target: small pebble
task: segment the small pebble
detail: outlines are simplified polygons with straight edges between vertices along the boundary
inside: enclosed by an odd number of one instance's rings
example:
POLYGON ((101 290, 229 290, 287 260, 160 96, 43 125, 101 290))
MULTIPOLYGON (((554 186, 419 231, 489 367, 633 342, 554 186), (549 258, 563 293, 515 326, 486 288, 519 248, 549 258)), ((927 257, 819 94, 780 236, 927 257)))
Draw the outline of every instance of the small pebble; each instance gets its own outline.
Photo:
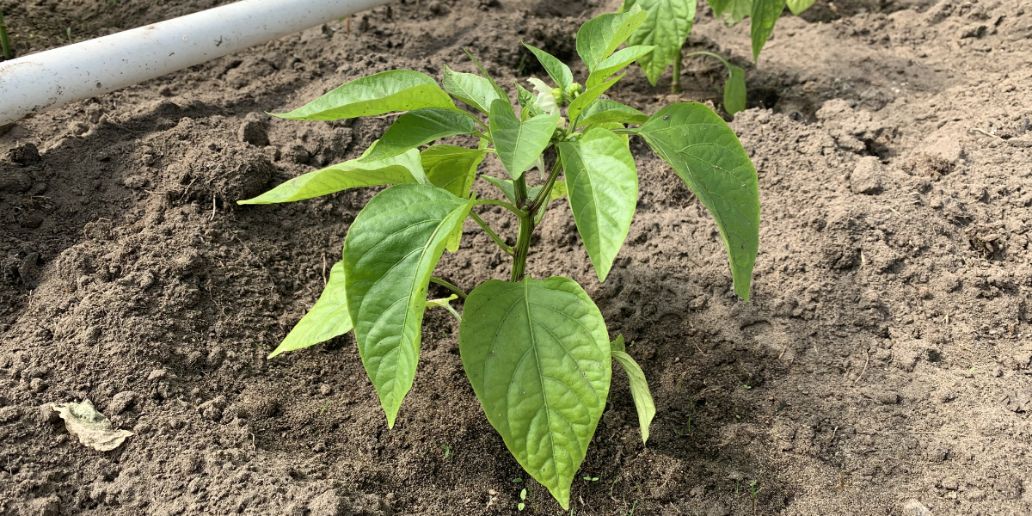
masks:
POLYGON ((40 378, 34 378, 30 380, 30 389, 36 393, 40 393, 47 389, 49 385, 45 381, 40 378))

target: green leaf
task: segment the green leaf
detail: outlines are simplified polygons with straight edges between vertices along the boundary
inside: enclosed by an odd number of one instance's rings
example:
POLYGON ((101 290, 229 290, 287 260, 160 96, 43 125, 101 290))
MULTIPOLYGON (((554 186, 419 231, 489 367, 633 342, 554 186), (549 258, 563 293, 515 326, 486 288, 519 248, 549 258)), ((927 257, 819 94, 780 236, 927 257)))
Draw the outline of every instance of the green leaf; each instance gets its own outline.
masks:
MULTIPOLYGON (((422 163, 430 183, 463 198, 469 197, 477 170, 487 153, 487 149, 471 149, 450 145, 434 145, 424 150, 421 155, 422 163)), ((449 239, 446 248, 448 252, 453 253, 457 251, 460 245, 463 232, 462 224, 458 224, 449 239)))
MULTIPOLYGON (((515 203, 515 197, 513 181, 510 179, 504 179, 493 177, 494 176, 483 175, 482 178, 500 190, 509 201, 515 203)), ((533 198, 532 194, 530 197, 533 198)))
POLYGON ((340 120, 434 107, 445 108, 454 107, 452 100, 437 84, 431 77, 421 72, 410 70, 391 70, 358 79, 345 84, 331 91, 311 102, 291 112, 274 115, 281 118, 297 120, 340 120))
POLYGON ((368 159, 380 159, 396 155, 430 142, 450 136, 472 134, 476 128, 476 120, 466 112, 452 108, 428 108, 414 111, 401 115, 383 135, 369 153, 368 159))
POLYGON ((589 128, 596 125, 613 123, 628 124, 639 124, 648 119, 647 115, 637 109, 615 101, 607 99, 599 99, 582 112, 580 122, 581 128, 589 128))
POLYGON ((525 119, 528 118, 532 111, 533 105, 536 99, 536 95, 532 92, 528 90, 520 84, 516 82, 515 86, 517 94, 517 102, 521 109, 521 119, 525 119))
POLYGON ((587 89, 573 100, 569 105, 567 109, 568 119, 576 121, 579 115, 596 100, 604 94, 607 90, 624 77, 622 74, 611 78, 587 89))
POLYGON ((642 57, 639 62, 650 84, 655 85, 661 76, 681 55, 681 50, 691 32, 696 12, 696 0, 636 0, 635 5, 639 6, 647 15, 646 20, 630 38, 628 43, 632 45, 652 45, 656 48, 651 54, 642 57))
POLYGON ((716 16, 726 18, 730 24, 736 24, 740 22, 752 12, 753 0, 707 0, 713 11, 716 16))
POLYGON ((653 115, 637 131, 659 156, 668 163, 714 217, 728 254, 736 293, 745 300, 749 299, 751 279, 759 242, 760 205, 756 170, 735 134, 721 118, 706 106, 696 103, 679 103, 665 107, 653 115))
POLYGON ((567 181, 569 201, 577 228, 600 281, 605 281, 614 260, 628 234, 638 201, 638 182, 634 159, 629 149, 627 138, 602 128, 589 129, 578 141, 560 143, 558 146, 567 181))
POLYGON ((466 301, 459 339, 460 355, 465 371, 490 423, 500 434, 508 449, 527 473, 547 488, 565 510, 569 507, 571 483, 583 460, 605 405, 611 378, 611 351, 605 324, 600 311, 577 283, 567 278, 554 277, 544 280, 526 279, 519 282, 488 281, 475 288, 466 301))
POLYGON ((638 417, 643 444, 647 444, 650 427, 656 413, 656 407, 643 371, 634 359, 626 353, 623 336, 619 335, 612 345, 612 357, 622 367, 628 378, 631 393, 638 417))
POLYGON ((729 65, 729 76, 724 85, 723 100, 724 109, 728 114, 733 116, 738 112, 747 108, 747 94, 745 72, 743 68, 733 65, 729 65))
POLYGON ((635 45, 621 49, 615 53, 601 61, 590 74, 586 82, 586 87, 589 89, 601 83, 606 79, 625 68, 635 61, 645 62, 649 54, 653 52, 656 47, 649 45, 635 45))
POLYGON ((420 349, 422 320, 425 309, 429 279, 456 225, 462 224, 473 202, 431 185, 399 185, 379 193, 362 209, 349 229, 344 246, 343 256, 349 312, 354 323, 356 339, 363 365, 380 399, 389 427, 393 426, 403 399, 413 384, 420 349))
POLYGON ((787 5, 788 7, 794 15, 800 15, 814 5, 816 0, 787 0, 787 5))
POLYGON ((568 196, 568 186, 566 180, 562 179, 559 179, 555 181, 552 189, 549 194, 547 202, 550 203, 568 196))
POLYGON ((584 23, 577 32, 576 39, 576 49, 589 71, 594 71, 597 65, 610 55, 637 30, 645 20, 647 14, 636 7, 624 13, 609 13, 598 16, 584 23))
POLYGON ((760 53, 770 36, 778 19, 781 15, 786 5, 786 0, 753 0, 750 25, 754 61, 758 59, 760 53))
POLYGON ((346 303, 345 283, 343 263, 337 262, 331 269, 329 278, 319 298, 307 313, 293 328, 279 345, 267 358, 271 359, 283 353, 307 348, 328 340, 334 337, 348 333, 353 327, 346 303))
POLYGON ((531 168, 548 145, 557 126, 559 116, 555 114, 540 114, 522 122, 516 118, 511 105, 505 100, 499 99, 492 104, 489 119, 492 138, 500 161, 514 179, 519 178, 527 169, 531 168))
POLYGON ((445 65, 444 75, 442 83, 445 90, 453 96, 468 105, 486 114, 494 100, 505 97, 498 92, 490 79, 471 73, 453 71, 445 65))
POLYGON ((459 197, 468 197, 474 180, 477 169, 487 153, 486 149, 471 149, 450 145, 440 144, 425 149, 421 154, 422 167, 425 171, 430 183, 446 190, 459 197))
POLYGON ((427 180, 421 165, 418 151, 413 149, 401 154, 383 159, 369 159, 365 156, 295 177, 254 198, 238 201, 238 204, 268 204, 290 202, 312 198, 354 188, 395 184, 418 183, 425 183, 427 180))
POLYGON ((571 70, 567 65, 549 53, 543 50, 528 44, 524 43, 524 46, 533 53, 548 75, 558 86, 564 90, 574 82, 574 78, 571 70))

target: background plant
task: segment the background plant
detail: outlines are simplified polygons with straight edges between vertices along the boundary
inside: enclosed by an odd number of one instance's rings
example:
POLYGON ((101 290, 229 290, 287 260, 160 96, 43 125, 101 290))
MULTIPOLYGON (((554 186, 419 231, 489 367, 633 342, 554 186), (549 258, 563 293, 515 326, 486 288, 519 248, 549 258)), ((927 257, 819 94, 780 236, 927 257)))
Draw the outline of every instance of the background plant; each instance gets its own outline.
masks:
MULTIPOLYGON (((638 63, 651 84, 655 85, 668 68, 672 67, 671 92, 680 92, 681 65, 685 57, 700 56, 716 59, 723 65, 727 73, 723 89, 723 103, 725 111, 732 115, 745 108, 747 91, 744 69, 715 53, 704 51, 697 51, 684 54, 683 49, 694 23, 696 12, 697 0, 625 0, 622 10, 626 11, 636 5, 646 13, 646 20, 629 39, 630 44, 654 45, 655 49, 651 55, 643 57, 638 63)), ((757 60, 786 6, 793 14, 798 15, 813 5, 816 0, 707 0, 715 15, 724 19, 731 25, 738 24, 747 17, 751 18, 752 59, 757 60)))
POLYGON ((3 12, 0 10, 0 60, 14 59, 14 53, 7 30, 3 12))
POLYGON ((713 215, 729 257, 735 293, 747 300, 758 243, 759 205, 756 171, 733 132, 719 116, 700 103, 677 103, 649 115, 603 96, 622 76, 623 69, 653 52, 652 45, 620 46, 645 23, 646 13, 635 6, 625 12, 601 15, 585 23, 577 33, 576 47, 589 72, 583 85, 575 81, 570 67, 542 49, 529 46, 553 83, 536 78, 516 87, 516 102, 478 65, 480 75, 445 69, 441 86, 424 73, 410 70, 387 71, 352 81, 281 117, 296 120, 337 120, 402 112, 385 133, 358 158, 296 177, 243 204, 263 204, 296 201, 358 187, 389 186, 368 202, 347 230, 341 261, 334 265, 322 296, 271 355, 304 348, 353 330, 360 356, 391 428, 395 424, 403 400, 413 384, 420 351, 422 319, 427 308, 444 307, 459 320, 459 350, 464 369, 486 416, 518 463, 568 509, 571 486, 606 404, 614 359, 627 373, 644 443, 656 410, 643 372, 626 351, 622 336, 611 341, 601 312, 578 282, 565 277, 534 278, 526 272, 534 230, 554 201, 565 198, 599 280, 604 282, 629 231, 637 204, 638 178, 628 138, 640 137, 669 165, 713 215), (468 294, 451 280, 432 275, 443 254, 459 250, 465 220, 471 220, 513 261, 509 278, 483 281, 468 294), (486 207, 502 207, 518 222, 516 238, 506 240, 478 212, 486 207), (488 155, 499 161, 508 177, 491 177, 478 172, 488 155), (478 141, 474 148, 433 142, 462 134, 478 141), (448 298, 427 299, 432 282, 452 293, 448 298), (492 187, 497 196, 477 195, 492 187), (450 304, 461 300, 462 314, 450 304), (473 188, 479 178, 487 184, 473 188))

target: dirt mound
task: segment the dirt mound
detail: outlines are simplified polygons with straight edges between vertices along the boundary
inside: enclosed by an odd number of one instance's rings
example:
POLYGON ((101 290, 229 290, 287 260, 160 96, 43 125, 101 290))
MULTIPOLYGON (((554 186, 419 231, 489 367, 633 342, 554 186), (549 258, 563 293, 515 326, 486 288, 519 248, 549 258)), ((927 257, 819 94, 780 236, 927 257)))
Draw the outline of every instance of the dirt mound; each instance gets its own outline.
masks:
MULTIPOLYGON (((608 281, 599 286, 564 208, 546 217, 529 269, 533 275, 570 274, 587 286, 615 333, 624 333, 652 384, 659 409, 648 448, 642 448, 630 395, 619 373, 583 470, 589 478, 573 486, 577 514, 919 514, 1032 513, 1032 350, 1028 312, 1032 285, 1032 12, 1020 1, 856 1, 823 4, 804 19, 784 19, 751 75, 750 106, 732 122, 760 170, 763 222, 753 302, 737 302, 714 226, 695 198, 640 144, 641 199, 631 234, 608 281)), ((399 66, 439 74, 444 64, 470 70, 462 49, 473 49, 504 82, 540 72, 516 43, 520 38, 572 58, 573 27, 606 4, 478 1, 393 4, 113 94, 67 106, 20 122, 0 138, 0 434, 0 513, 510 514, 526 485, 531 513, 557 512, 545 490, 527 480, 490 427, 465 380, 456 349, 456 326, 445 313, 427 314, 421 370, 394 429, 388 432, 350 337, 270 362, 263 358, 316 298, 339 251, 346 228, 371 192, 350 192, 294 205, 241 207, 232 202, 315 167, 353 157, 382 132, 387 120, 313 124, 268 120, 262 113, 293 106, 351 78, 399 66), (103 454, 85 449, 41 406, 86 398, 133 436, 119 451, 103 454)), ((215 5, 211 2, 48 1, 2 4, 21 50, 62 44, 62 25, 79 16, 78 34, 95 35, 215 5)), ((465 286, 507 272, 509 262, 470 226, 463 252, 445 257, 440 271, 465 286)), ((729 53, 737 63, 749 63, 747 27, 729 28, 703 15, 689 44, 729 53)), ((716 99, 721 71, 707 61, 686 63, 684 99, 716 99)), ((674 99, 635 72, 613 95, 649 111, 674 99)))

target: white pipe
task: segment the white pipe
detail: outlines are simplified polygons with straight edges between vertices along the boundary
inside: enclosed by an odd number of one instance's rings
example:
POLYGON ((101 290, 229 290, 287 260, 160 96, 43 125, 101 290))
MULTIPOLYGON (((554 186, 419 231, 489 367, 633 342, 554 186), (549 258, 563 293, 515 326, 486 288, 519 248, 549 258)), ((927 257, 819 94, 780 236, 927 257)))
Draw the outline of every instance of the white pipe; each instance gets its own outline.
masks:
POLYGON ((230 54, 267 41, 383 4, 389 0, 243 0, 238 2, 158 23, 0 63, 0 126, 13 122, 32 112, 73 101, 96 96, 230 54))

